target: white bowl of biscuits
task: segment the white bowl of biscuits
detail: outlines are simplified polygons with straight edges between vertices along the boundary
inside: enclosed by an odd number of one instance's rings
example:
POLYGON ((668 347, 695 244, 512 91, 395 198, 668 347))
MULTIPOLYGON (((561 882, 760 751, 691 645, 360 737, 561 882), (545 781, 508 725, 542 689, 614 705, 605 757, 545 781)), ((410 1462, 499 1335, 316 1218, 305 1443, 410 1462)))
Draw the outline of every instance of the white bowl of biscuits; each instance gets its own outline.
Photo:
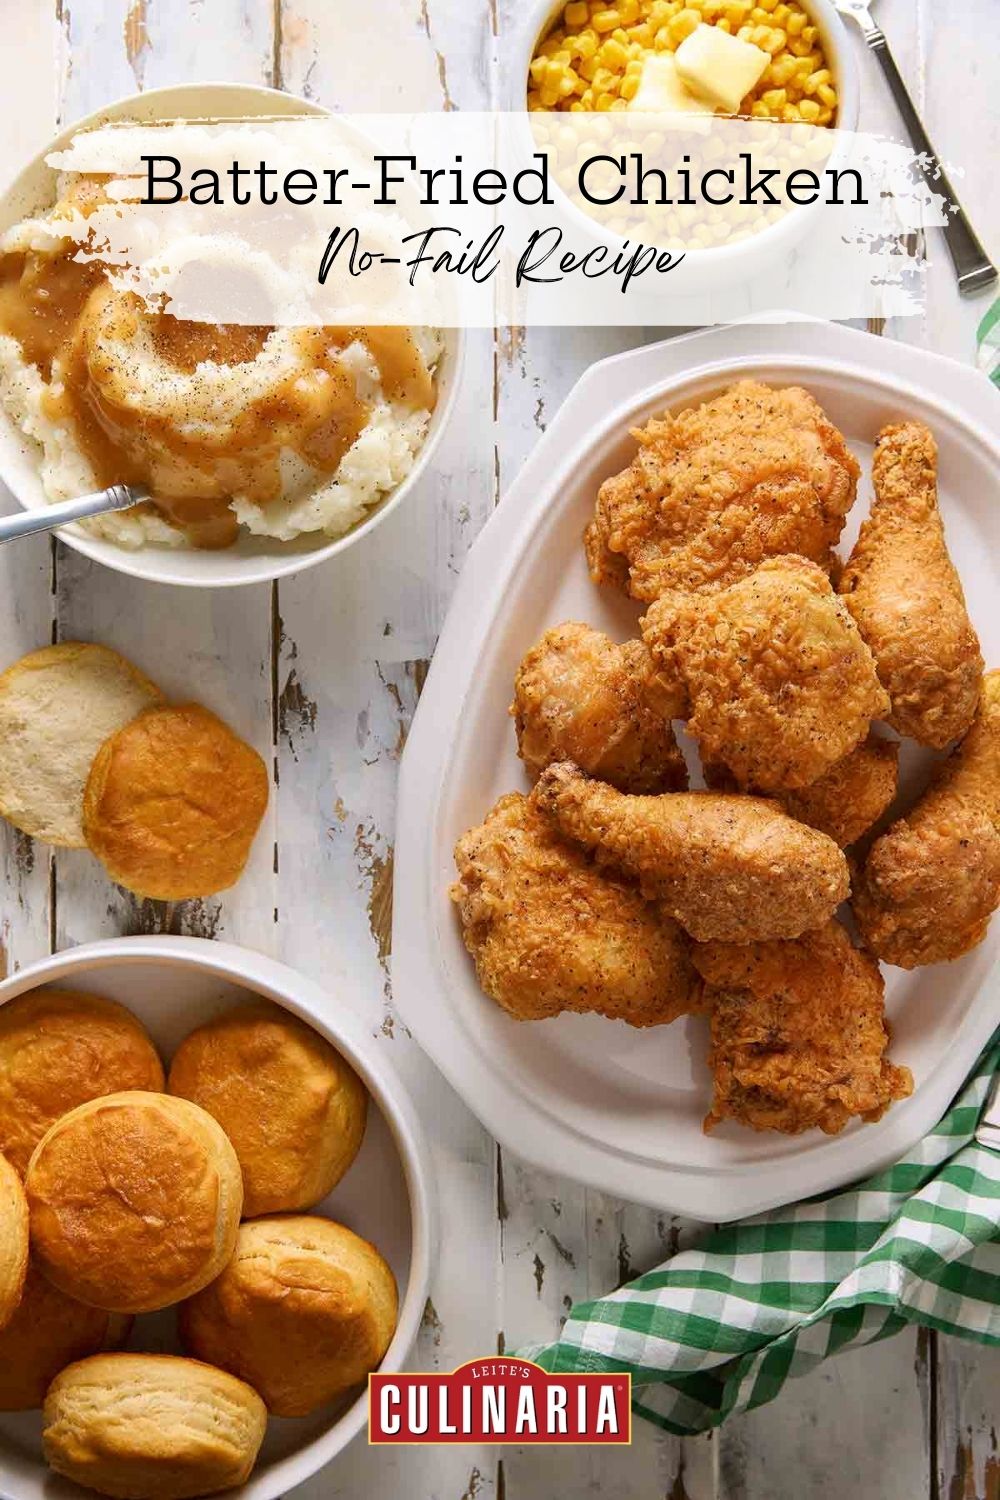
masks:
POLYGON ((367 1373, 400 1367, 411 1350, 426 1300, 431 1236, 429 1177, 420 1129, 410 1104, 357 1025, 323 990, 280 964, 222 943, 158 936, 83 946, 20 972, 0 985, 0 1488, 21 1498, 98 1492, 125 1500, 177 1500, 239 1488, 247 1500, 272 1500, 328 1463, 365 1424, 367 1373))

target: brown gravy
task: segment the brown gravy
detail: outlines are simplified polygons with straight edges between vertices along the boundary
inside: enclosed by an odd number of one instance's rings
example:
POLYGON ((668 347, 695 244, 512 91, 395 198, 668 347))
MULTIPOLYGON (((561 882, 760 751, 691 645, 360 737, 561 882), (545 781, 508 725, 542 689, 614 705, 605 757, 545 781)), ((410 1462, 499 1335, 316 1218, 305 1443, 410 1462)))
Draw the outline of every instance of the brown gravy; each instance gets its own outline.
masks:
POLYGON ((56 256, 33 252, 0 256, 0 332, 13 336, 48 382, 58 361, 57 377, 46 394, 48 416, 69 423, 101 486, 119 482, 146 486, 156 509, 185 532, 192 546, 218 548, 233 544, 240 529, 229 503, 236 492, 264 505, 281 497, 280 454, 289 447, 317 471, 331 476, 368 421, 370 409, 357 395, 354 378, 339 356, 352 341, 362 341, 378 367, 384 396, 415 409, 434 409, 434 380, 409 329, 400 327, 308 328, 293 330, 302 357, 291 376, 271 386, 265 395, 233 411, 228 429, 194 436, 154 401, 140 409, 122 372, 113 368, 101 340, 134 335, 139 320, 147 321, 155 354, 163 365, 195 380, 202 362, 236 367, 258 358, 272 330, 268 327, 195 323, 147 312, 137 297, 114 292, 98 262, 75 260, 76 246, 56 256))

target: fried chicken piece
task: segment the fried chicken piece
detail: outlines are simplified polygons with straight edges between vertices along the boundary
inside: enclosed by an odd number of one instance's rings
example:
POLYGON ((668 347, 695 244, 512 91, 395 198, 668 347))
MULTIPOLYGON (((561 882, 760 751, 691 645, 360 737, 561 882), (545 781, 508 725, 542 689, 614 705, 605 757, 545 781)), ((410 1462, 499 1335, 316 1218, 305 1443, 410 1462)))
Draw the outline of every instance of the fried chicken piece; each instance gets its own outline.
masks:
POLYGON ((872 845, 854 892, 853 907, 860 932, 869 948, 882 960, 906 969, 958 958, 984 939, 990 916, 1000 903, 1000 671, 992 671, 983 678, 978 712, 965 738, 938 767, 926 792, 908 815, 895 823, 872 845))
POLYGON ((659 903, 645 901, 635 886, 599 868, 577 848, 561 840, 551 823, 518 792, 501 797, 481 825, 468 831, 456 844, 455 857, 459 878, 449 891, 460 912, 465 943, 474 960, 483 991, 517 1020, 545 1019, 564 1011, 593 1012, 640 1027, 665 1023, 700 1006, 702 985, 691 964, 689 940, 659 903))
MULTIPOLYGON (((567 622, 548 630, 523 658, 515 680, 515 697, 510 711, 515 719, 519 753, 533 777, 551 763, 568 759, 620 790, 641 793, 687 789, 687 770, 670 723, 673 712, 663 713, 665 684, 659 683, 653 659, 642 641, 632 640, 620 646, 601 632, 583 623, 567 622)), ((676 693, 667 710, 683 711, 683 694, 676 693)))
POLYGON ((914 1087, 910 1070, 890 1064, 885 1055, 889 1039, 883 1012, 884 984, 876 960, 854 947, 845 929, 834 921, 794 941, 741 945, 714 943, 693 948, 694 962, 707 983, 706 1000, 711 1007, 711 1045, 708 1062, 714 1077, 714 1098, 704 1126, 706 1132, 728 1117, 759 1131, 773 1130, 794 1134, 816 1127, 831 1135, 840 1131, 855 1114, 868 1122, 878 1120, 892 1101, 908 1096, 914 1087))
POLYGON ((777 390, 747 379, 702 405, 656 419, 633 432, 640 451, 627 469, 603 482, 584 542, 593 581, 617 585, 638 599, 650 601, 669 589, 699 589, 732 583, 772 556, 797 553, 829 570, 832 551, 855 496, 860 467, 812 395, 796 386, 777 390))
POLYGON ((795 936, 826 921, 847 894, 849 883, 846 858, 830 838, 789 818, 774 803, 762 799, 700 792, 642 796, 628 795, 586 777, 570 763, 547 767, 536 784, 530 800, 553 820, 561 833, 595 854, 598 864, 638 879, 645 896, 658 899, 689 934, 702 941, 716 939, 743 942, 795 936))
POLYGON ((665 678, 682 682, 689 698, 688 731, 696 738, 704 759, 728 767, 740 787, 769 792, 809 786, 865 739, 871 720, 888 709, 888 698, 878 680, 872 655, 848 612, 820 568, 800 557, 770 558, 748 577, 710 594, 670 592, 654 602, 641 622, 643 636, 665 678))
MULTIPOLYGON (((897 792, 899 744, 872 733, 866 740, 806 788, 777 794, 774 798, 789 816, 826 834, 843 849, 852 845, 877 822, 892 802, 897 792)), ((709 764, 703 767, 706 783, 714 791, 736 791, 738 785, 726 768, 709 764)))
POLYGON ((840 580, 839 589, 875 657, 879 677, 891 700, 889 721, 898 732, 932 748, 942 748, 966 732, 975 712, 983 666, 978 639, 967 614, 962 585, 947 550, 936 490, 936 444, 930 431, 918 422, 885 426, 878 435, 873 462, 874 502, 840 580))

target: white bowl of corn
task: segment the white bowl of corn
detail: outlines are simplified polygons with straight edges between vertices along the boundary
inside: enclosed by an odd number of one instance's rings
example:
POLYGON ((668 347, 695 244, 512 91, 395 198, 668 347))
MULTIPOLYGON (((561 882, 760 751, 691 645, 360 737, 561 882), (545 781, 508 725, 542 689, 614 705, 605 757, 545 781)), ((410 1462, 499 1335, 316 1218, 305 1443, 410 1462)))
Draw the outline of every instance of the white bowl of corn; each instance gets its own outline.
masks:
MULTIPOLYGON (((511 110, 575 116, 618 113, 641 108, 656 108, 655 93, 666 83, 672 96, 660 93, 665 110, 693 108, 746 119, 836 129, 838 143, 858 128, 860 75, 851 37, 830 0, 658 0, 539 0, 528 11, 511 69, 511 110), (700 102, 689 92, 688 69, 701 67, 700 102)), ((684 251, 699 283, 747 278, 805 231, 810 209, 793 207, 742 238, 721 233, 713 242, 710 225, 688 225, 684 237, 684 251)), ((606 239, 614 226, 608 218, 590 225, 596 237, 606 239)), ((842 153, 835 142, 828 160, 836 165, 842 153)))

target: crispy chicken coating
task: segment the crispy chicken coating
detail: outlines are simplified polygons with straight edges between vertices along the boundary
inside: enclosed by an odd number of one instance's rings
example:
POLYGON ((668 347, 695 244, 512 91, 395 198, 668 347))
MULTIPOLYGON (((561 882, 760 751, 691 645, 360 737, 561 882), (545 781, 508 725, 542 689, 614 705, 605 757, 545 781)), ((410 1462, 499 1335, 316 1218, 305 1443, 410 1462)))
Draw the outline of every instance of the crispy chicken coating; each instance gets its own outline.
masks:
MULTIPOLYGON (((636 639, 619 646, 601 632, 585 624, 570 621, 548 630, 523 658, 515 680, 515 698, 510 710, 515 719, 519 753, 533 777, 551 763, 568 759, 620 790, 640 793, 684 790, 687 786, 686 766, 667 716, 662 711, 665 685, 657 682, 656 669, 647 647, 636 639)), ((676 702, 667 705, 679 713, 683 708, 683 694, 675 694, 676 702)))
POLYGON ((872 655, 848 612, 820 568, 802 558, 790 556, 767 560, 751 575, 710 594, 669 592, 653 603, 641 623, 644 638, 665 678, 681 680, 689 697, 688 731, 697 739, 704 759, 728 767, 740 787, 769 792, 809 786, 865 739, 871 720, 888 709, 888 697, 879 684, 872 655))
POLYGON ((799 388, 774 389, 748 379, 701 405, 653 420, 633 433, 640 450, 628 468, 604 482, 584 541, 593 581, 616 585, 642 600, 653 600, 668 589, 695 590, 732 583, 772 556, 799 553, 829 570, 832 551, 856 494, 859 466, 840 435, 811 395, 799 388))
POLYGON ((794 941, 740 945, 717 943, 694 947, 694 962, 707 983, 706 1000, 711 1007, 711 1046, 708 1060, 714 1078, 714 1099, 705 1123, 706 1132, 728 1117, 757 1130, 773 1130, 794 1134, 816 1127, 831 1135, 841 1131, 852 1116, 876 1121, 893 1101, 910 1095, 913 1085, 910 1070, 890 1064, 885 1055, 889 1039, 883 1012, 884 985, 876 960, 855 948, 843 927, 834 921, 794 941))
POLYGON ((716 939, 745 942, 798 935, 825 922, 848 893, 849 880, 845 856, 828 837, 789 818, 774 803, 762 799, 700 792, 642 796, 628 795, 586 777, 570 763, 547 767, 531 794, 533 803, 551 817, 561 833, 595 854, 598 864, 638 879, 646 897, 659 899, 686 931, 701 941, 716 939))
POLYGON ((690 961, 690 942, 660 904, 644 900, 634 885, 598 868, 580 849, 564 842, 550 823, 520 792, 501 797, 481 826, 471 829, 457 843, 455 856, 459 877, 449 892, 460 913, 465 944, 474 959, 479 980, 484 992, 517 1020, 545 1019, 564 1011, 593 1012, 640 1027, 665 1023, 700 1006, 702 985, 690 961))
POLYGON ((983 666, 978 639, 968 617, 961 582, 948 554, 937 498, 935 441, 929 430, 917 421, 885 426, 878 436, 873 462, 874 502, 840 580, 839 589, 874 655, 880 679, 891 700, 890 723, 901 733, 933 748, 942 748, 966 732, 975 712, 983 666))
POLYGON ((949 757, 938 766, 929 787, 909 814, 894 824, 872 846, 854 891, 853 906, 860 933, 871 950, 884 961, 906 969, 956 959, 984 939, 990 916, 1000 903, 1000 671, 992 671, 983 678, 978 712, 969 731, 949 757))
MULTIPOLYGON (((776 794, 775 799, 789 816, 828 835, 843 849, 852 845, 879 820, 893 801, 897 791, 899 744, 871 733, 864 742, 835 764, 823 776, 803 789, 776 794)), ((736 781, 726 769, 709 763, 703 767, 706 783, 714 791, 735 791, 736 781)))

